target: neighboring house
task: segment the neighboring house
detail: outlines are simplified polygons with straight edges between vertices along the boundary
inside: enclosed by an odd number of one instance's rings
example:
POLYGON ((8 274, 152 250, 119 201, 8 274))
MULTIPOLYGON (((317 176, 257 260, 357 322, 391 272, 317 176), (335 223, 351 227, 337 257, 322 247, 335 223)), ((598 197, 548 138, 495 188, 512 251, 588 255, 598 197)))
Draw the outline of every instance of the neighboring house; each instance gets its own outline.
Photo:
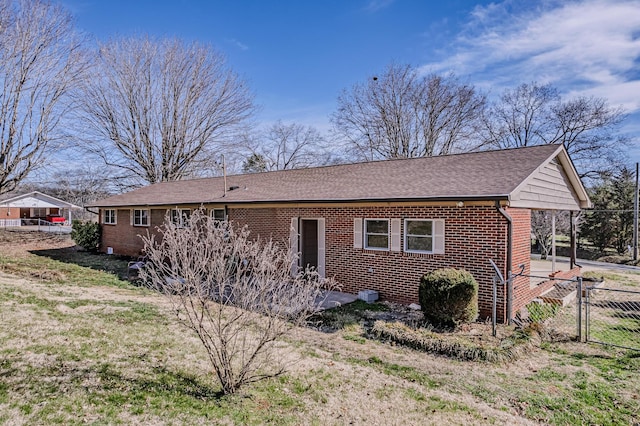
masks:
MULTIPOLYGON (((344 291, 354 293, 366 289, 377 290, 383 299, 405 303, 417 302, 420 277, 426 272, 439 268, 464 268, 473 274, 479 284, 479 305, 482 316, 491 315, 493 270, 489 260, 493 260, 506 277, 509 270, 519 271, 522 264, 526 275, 530 270, 531 210, 546 209, 577 211, 590 206, 590 201, 566 151, 560 144, 515 149, 412 159, 393 160, 223 177, 160 183, 95 202, 92 207, 99 207, 102 227, 102 250, 132 256, 139 255, 143 247, 139 235, 157 232, 168 213, 175 221, 188 216, 193 209, 203 208, 214 218, 248 226, 252 234, 289 243, 302 254, 300 264, 316 266, 321 275, 335 278, 344 291)), ((518 277, 510 295, 504 287, 499 289, 498 316, 506 319, 509 299, 515 312, 552 285, 532 286, 528 277, 518 277)))
POLYGON ((72 218, 71 214, 72 210, 82 210, 82 208, 73 204, 45 194, 37 191, 27 193, 6 199, 0 201, 0 226, 8 226, 37 225, 42 221, 57 223, 71 222, 72 218))

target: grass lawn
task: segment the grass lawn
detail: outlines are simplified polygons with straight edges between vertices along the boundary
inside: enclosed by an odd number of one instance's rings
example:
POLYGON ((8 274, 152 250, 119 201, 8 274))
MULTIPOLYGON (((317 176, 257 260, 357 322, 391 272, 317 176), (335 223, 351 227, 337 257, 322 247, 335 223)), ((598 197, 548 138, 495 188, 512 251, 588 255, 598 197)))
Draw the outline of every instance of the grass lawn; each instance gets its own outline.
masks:
MULTIPOLYGON (((0 230, 0 424, 312 424, 606 424, 614 425, 640 423, 640 353, 569 342, 540 344, 518 361, 501 364, 459 361, 369 339, 363 329, 361 311, 367 307, 332 313, 332 330, 299 329, 279 346, 280 356, 292 361, 287 374, 249 386, 238 395, 224 398, 209 366, 206 355, 193 333, 178 326, 162 297, 121 280, 126 268, 125 260, 75 251, 68 239, 56 236, 48 239, 24 234, 17 236, 0 230)), ((640 281, 637 275, 616 274, 626 280, 640 281)))

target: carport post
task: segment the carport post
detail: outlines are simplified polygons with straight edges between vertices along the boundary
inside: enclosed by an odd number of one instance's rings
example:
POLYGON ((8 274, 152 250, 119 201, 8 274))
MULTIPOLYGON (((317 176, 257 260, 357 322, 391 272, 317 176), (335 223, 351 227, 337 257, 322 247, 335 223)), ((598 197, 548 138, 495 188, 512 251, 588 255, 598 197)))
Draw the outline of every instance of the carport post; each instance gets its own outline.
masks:
POLYGON ((576 227, 575 223, 576 219, 574 215, 573 211, 569 211, 570 227, 570 270, 572 270, 576 265, 577 252, 576 239, 576 227))
POLYGON ((578 341, 582 343, 582 308, 583 290, 583 286, 582 277, 578 276, 577 279, 577 322, 576 320, 577 328, 577 333, 578 341))
POLYGON ((637 261, 638 259, 638 236, 639 202, 639 181, 638 177, 639 167, 639 163, 636 163, 636 178, 635 185, 634 208, 634 215, 633 238, 633 259, 637 261))
POLYGON ((551 225, 552 229, 552 272, 556 272, 556 211, 552 209, 552 221, 551 225))

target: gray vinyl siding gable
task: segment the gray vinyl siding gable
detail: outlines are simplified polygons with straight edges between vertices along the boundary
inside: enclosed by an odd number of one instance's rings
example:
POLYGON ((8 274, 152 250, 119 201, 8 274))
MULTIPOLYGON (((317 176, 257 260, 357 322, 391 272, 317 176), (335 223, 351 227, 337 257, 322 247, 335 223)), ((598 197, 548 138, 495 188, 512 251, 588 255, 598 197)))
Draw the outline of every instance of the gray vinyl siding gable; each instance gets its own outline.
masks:
POLYGON ((510 205, 514 207, 535 208, 550 210, 554 209, 559 210, 580 210, 579 200, 565 172, 560 164, 555 160, 553 160, 539 168, 525 183, 520 190, 513 193, 511 199, 510 205))

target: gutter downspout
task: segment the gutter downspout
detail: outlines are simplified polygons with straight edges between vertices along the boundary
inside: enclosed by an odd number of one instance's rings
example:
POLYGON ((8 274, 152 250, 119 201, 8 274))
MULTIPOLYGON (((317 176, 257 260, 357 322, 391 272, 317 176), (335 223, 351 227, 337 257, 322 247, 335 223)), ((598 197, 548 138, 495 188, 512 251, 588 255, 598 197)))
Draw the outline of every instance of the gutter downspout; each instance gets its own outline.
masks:
POLYGON ((502 207, 499 200, 495 200, 495 209, 507 220, 507 253, 506 264, 507 290, 507 307, 506 305, 508 325, 511 325, 512 301, 513 293, 512 272, 511 274, 512 266, 512 251, 513 229, 513 222, 512 218, 502 207))

